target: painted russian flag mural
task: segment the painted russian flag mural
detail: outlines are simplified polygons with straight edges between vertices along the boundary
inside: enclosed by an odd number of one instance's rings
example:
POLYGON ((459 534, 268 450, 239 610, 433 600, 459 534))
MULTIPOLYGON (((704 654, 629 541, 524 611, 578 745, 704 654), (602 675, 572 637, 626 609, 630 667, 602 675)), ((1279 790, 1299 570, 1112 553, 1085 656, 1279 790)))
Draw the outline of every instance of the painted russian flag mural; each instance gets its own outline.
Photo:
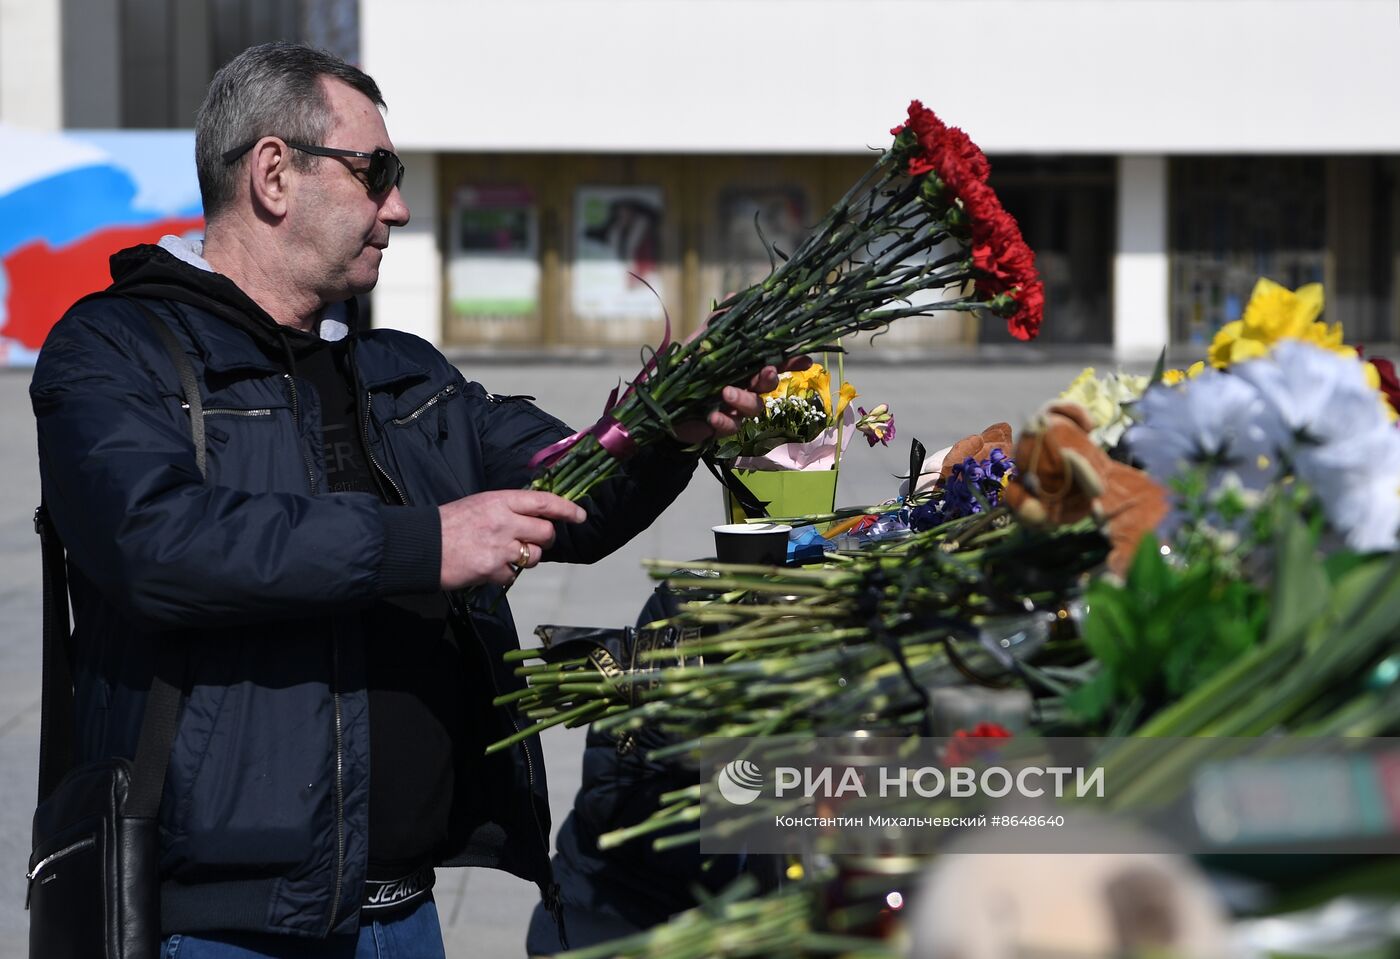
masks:
POLYGON ((75 299, 109 285, 108 258, 118 250, 134 244, 157 241, 164 234, 202 233, 203 219, 193 158, 193 133, 189 131, 73 131, 46 133, 0 125, 0 252, 0 365, 31 365, 50 328, 75 299))

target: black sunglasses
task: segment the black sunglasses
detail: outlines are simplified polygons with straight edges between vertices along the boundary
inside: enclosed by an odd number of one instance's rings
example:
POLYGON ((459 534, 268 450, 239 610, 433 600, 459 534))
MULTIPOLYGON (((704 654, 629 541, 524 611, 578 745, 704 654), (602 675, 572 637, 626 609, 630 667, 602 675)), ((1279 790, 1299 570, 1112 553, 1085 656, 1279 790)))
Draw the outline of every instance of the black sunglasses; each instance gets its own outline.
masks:
MULTIPOLYGON (((391 151, 379 148, 371 152, 363 152, 310 145, 284 140, 287 146, 304 153, 318 156, 333 157, 362 158, 370 161, 367 170, 352 170, 364 183, 370 195, 377 198, 387 195, 393 187, 401 187, 405 168, 399 157, 391 151)), ((256 144, 256 140, 223 153, 222 159, 225 164, 233 163, 246 153, 256 144)))

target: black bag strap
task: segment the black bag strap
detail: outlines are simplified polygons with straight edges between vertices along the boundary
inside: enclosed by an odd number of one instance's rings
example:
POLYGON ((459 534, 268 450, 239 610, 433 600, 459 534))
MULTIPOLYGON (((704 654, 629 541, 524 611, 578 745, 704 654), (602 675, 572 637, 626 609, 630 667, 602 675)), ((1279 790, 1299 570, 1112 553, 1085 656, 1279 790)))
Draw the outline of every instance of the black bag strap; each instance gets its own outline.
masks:
POLYGON ((42 502, 34 514, 35 531, 40 536, 43 568, 43 639, 41 717, 38 785, 38 800, 43 802, 72 765, 74 731, 72 680, 67 647, 70 631, 66 568, 63 550, 45 506, 42 502))
POLYGON ((197 466, 202 478, 207 478, 206 447, 202 399, 199 383, 187 354, 167 322, 163 320, 145 303, 134 297, 123 295, 120 297, 141 310, 171 357, 179 376, 185 405, 189 413, 191 434, 194 446, 197 466))
MULTIPOLYGON (((43 668, 38 796, 40 802, 47 798, 72 766, 75 734, 73 685, 68 645, 71 638, 66 565, 63 547, 44 502, 35 511, 35 531, 40 535, 44 575, 43 598, 43 668)), ((131 783, 124 811, 129 817, 154 818, 157 813, 178 720, 182 681, 187 669, 187 646, 162 638, 157 642, 156 661, 136 750, 131 783)), ((202 399, 196 375, 189 358, 168 324, 145 304, 131 297, 122 297, 140 309, 166 349, 178 373, 189 414, 197 465, 202 477, 207 478, 202 399)))

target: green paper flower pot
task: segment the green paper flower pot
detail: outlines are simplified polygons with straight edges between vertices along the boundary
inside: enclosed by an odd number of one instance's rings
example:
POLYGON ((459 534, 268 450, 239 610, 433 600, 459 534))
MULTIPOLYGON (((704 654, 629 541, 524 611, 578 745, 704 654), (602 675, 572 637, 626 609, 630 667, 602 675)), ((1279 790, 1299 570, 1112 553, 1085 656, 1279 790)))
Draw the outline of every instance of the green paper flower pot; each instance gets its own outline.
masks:
MULTIPOLYGON (((733 476, 751 490, 759 501, 768 503, 767 510, 769 515, 776 518, 829 513, 834 509, 839 470, 740 470, 733 470, 733 476)), ((745 513, 729 491, 724 489, 727 522, 745 522, 745 513)))

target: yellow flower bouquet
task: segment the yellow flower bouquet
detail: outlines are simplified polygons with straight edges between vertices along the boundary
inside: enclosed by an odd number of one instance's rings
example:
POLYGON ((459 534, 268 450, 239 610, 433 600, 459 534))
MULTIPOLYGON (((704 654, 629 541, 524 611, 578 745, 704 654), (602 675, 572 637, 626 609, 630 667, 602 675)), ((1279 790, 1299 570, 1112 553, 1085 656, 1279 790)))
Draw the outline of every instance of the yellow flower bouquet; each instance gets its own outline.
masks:
MULTIPOLYGON (((868 412, 851 406, 859 392, 839 374, 834 382, 830 371, 818 363, 806 369, 782 374, 776 388, 763 396, 765 407, 759 415, 744 421, 738 433, 719 442, 714 455, 761 501, 767 503, 770 516, 792 516, 828 512, 833 508, 837 477, 842 453, 854 434, 863 433, 872 445, 876 442, 888 443, 894 434, 893 417, 885 403, 868 412)), ((729 512, 735 519, 743 518, 740 508, 729 497, 729 512)))

